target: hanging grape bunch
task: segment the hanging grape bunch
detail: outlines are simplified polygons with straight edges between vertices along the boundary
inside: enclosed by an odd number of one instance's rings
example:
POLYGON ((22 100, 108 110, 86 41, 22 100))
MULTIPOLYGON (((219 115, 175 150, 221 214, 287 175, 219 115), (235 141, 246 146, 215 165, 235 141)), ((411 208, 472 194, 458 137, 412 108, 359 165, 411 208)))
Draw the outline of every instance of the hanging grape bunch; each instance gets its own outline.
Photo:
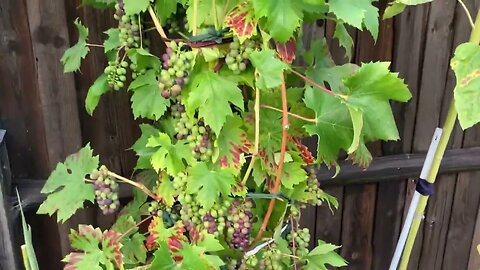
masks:
POLYGON ((229 52, 225 58, 225 62, 230 70, 232 70, 235 74, 239 74, 243 71, 245 71, 249 63, 249 59, 250 55, 255 49, 255 44, 251 40, 247 40, 242 43, 241 44, 237 37, 233 37, 233 42, 229 46, 229 52))
POLYGON ((120 204, 118 196, 119 185, 115 180, 108 175, 108 171, 105 166, 101 166, 99 171, 96 171, 91 174, 90 177, 94 182, 93 184, 95 192, 96 197, 96 201, 102 211, 103 215, 112 214, 119 208, 120 204))
POLYGON ((192 154, 196 160, 202 161, 206 161, 210 159, 213 153, 213 147, 214 137, 210 127, 205 125, 204 121, 197 119, 190 119, 184 111, 185 110, 183 105, 173 105, 173 113, 180 116, 176 123, 175 130, 177 132, 176 137, 179 140, 186 140, 189 144, 192 150, 192 154))
POLYGON ((260 259, 257 265, 257 266, 259 270, 279 270, 283 269, 280 260, 281 262, 282 255, 281 251, 276 248, 276 244, 274 243, 273 243, 268 246, 267 250, 263 252, 261 260, 260 259))
POLYGON ((189 73, 193 65, 192 65, 195 55, 193 51, 186 51, 182 48, 186 45, 182 42, 176 43, 175 41, 171 41, 168 45, 166 51, 162 56, 163 68, 160 72, 160 81, 159 85, 162 92, 161 93, 162 97, 167 98, 179 98, 182 88, 187 82, 189 73))
POLYGON ((232 203, 228 210, 226 225, 227 229, 227 237, 229 241, 230 246, 236 249, 245 250, 249 246, 250 242, 250 235, 252 227, 253 215, 252 210, 253 206, 253 202, 250 200, 245 200, 235 199, 232 203))
POLYGON ((104 72, 107 76, 107 81, 110 89, 113 89, 117 91, 124 87, 124 84, 127 78, 126 76, 128 64, 125 60, 120 62, 116 59, 108 62, 108 66, 104 69, 104 72))
POLYGON ((307 187, 306 191, 310 196, 301 201, 303 202, 314 205, 320 206, 322 203, 323 194, 323 190, 321 189, 313 167, 308 167, 304 169, 306 170, 308 175, 307 182, 307 187))
POLYGON ((302 228, 304 229, 297 230, 293 230, 287 235, 287 239, 289 242, 290 249, 294 252, 294 255, 301 257, 307 255, 309 251, 308 248, 310 240, 310 233, 308 228, 302 228))
POLYGON ((168 18, 165 22, 165 29, 171 34, 175 34, 180 32, 188 28, 188 24, 186 18, 186 12, 185 8, 182 7, 184 6, 177 6, 177 11, 175 15, 168 18))
POLYGON ((114 16, 115 19, 119 21, 118 28, 120 31, 119 35, 120 41, 122 45, 125 49, 132 48, 138 48, 140 45, 140 31, 139 20, 141 18, 137 15, 129 15, 125 14, 124 5, 123 0, 119 0, 115 6, 116 10, 114 16))

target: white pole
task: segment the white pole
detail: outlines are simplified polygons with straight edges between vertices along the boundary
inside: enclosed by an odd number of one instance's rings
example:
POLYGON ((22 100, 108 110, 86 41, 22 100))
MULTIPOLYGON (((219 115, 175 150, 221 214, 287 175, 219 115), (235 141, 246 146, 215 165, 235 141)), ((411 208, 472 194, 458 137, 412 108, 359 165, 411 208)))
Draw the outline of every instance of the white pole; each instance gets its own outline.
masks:
MULTIPOLYGON (((416 191, 415 192, 411 201, 404 225, 401 232, 389 269, 390 270, 396 270, 398 266, 407 238, 412 222, 414 218, 423 218, 421 217, 414 217, 415 213, 421 194, 416 191)), ((442 128, 437 128, 434 133, 426 158, 424 162, 420 176, 421 179, 426 179, 430 170, 436 150, 438 146, 442 132, 442 128)))

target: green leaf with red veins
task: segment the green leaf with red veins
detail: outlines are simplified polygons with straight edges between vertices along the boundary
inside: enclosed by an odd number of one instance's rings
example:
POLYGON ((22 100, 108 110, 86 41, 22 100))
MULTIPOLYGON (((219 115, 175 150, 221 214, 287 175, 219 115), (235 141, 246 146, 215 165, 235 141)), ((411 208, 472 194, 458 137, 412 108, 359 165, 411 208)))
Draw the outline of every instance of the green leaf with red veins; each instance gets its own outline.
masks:
POLYGON ((151 160, 152 167, 157 171, 164 170, 170 175, 176 175, 185 169, 185 165, 183 160, 189 161, 192 159, 190 146, 188 146, 186 142, 177 142, 176 144, 172 144, 170 137, 167 134, 159 132, 156 136, 151 136, 148 140, 147 147, 152 147, 157 148, 156 152, 152 155, 151 160))
POLYGON ((198 163, 188 169, 187 188, 187 193, 192 194, 196 194, 198 201, 202 202, 203 208, 208 211, 216 201, 217 202, 220 196, 228 197, 231 193, 232 188, 236 183, 234 175, 229 171, 222 169, 214 169, 212 170, 208 168, 206 163, 198 163))
POLYGON ((295 188, 293 187, 303 182, 307 179, 307 175, 306 170, 302 168, 303 164, 299 162, 289 162, 284 164, 283 170, 282 172, 281 183, 285 188, 290 189, 295 188))
POLYGON ((87 46, 88 30, 80 21, 77 17, 74 23, 79 33, 79 37, 77 43, 72 47, 66 50, 62 56, 61 61, 64 66, 64 73, 73 72, 79 70, 81 64, 81 60, 85 58, 89 51, 89 47, 87 46))
POLYGON ((159 248, 155 251, 154 256, 152 263, 148 269, 149 270, 171 270, 178 269, 178 268, 175 262, 170 254, 168 245, 165 241, 161 241, 160 243, 159 241, 159 248))
POLYGON ((226 15, 225 20, 226 25, 233 31, 238 38, 241 43, 242 43, 247 39, 256 34, 256 29, 257 23, 252 12, 252 7, 250 2, 242 2, 233 9, 230 13, 226 15))
POLYGON ((291 38, 291 39, 284 43, 277 42, 275 43, 278 54, 280 58, 281 59, 285 62, 289 64, 292 64, 295 59, 296 53, 296 42, 294 38, 291 38))
POLYGON ((283 71, 289 68, 287 64, 283 62, 279 59, 275 57, 276 53, 275 51, 270 49, 265 49, 267 50, 256 51, 250 54, 249 58, 256 70, 257 75, 256 82, 256 86, 261 89, 269 89, 278 87, 282 84, 283 80, 283 71))
POLYGON ((85 269, 80 267, 97 265, 90 269, 104 269, 98 266, 104 266, 108 269, 113 269, 113 264, 115 264, 117 268, 123 269, 123 256, 120 250, 122 246, 118 239, 120 234, 112 230, 107 230, 103 232, 98 228, 94 228, 90 225, 79 225, 79 232, 72 230, 69 236, 72 248, 83 252, 81 255, 77 252, 73 252, 66 256, 64 260, 67 264, 66 269, 85 269))
POLYGON ((137 77, 130 85, 129 89, 133 90, 133 94, 131 98, 132 105, 132 111, 135 118, 142 117, 147 118, 153 120, 157 120, 166 113, 167 108, 170 104, 170 101, 162 97, 160 93, 161 91, 158 84, 154 70, 149 70, 144 74, 137 77))
POLYGON ((275 1, 265 0, 256 0, 254 3, 254 7, 256 18, 259 19, 266 16, 266 23, 261 27, 267 30, 274 39, 279 42, 286 42, 291 38, 292 38, 296 30, 300 27, 303 14, 302 5, 296 0, 279 0, 275 1))
POLYGON ((215 134, 219 134, 228 116, 233 115, 231 103, 243 111, 243 97, 240 89, 238 88, 236 83, 222 77, 216 73, 208 70, 205 70, 194 75, 190 84, 186 107, 188 115, 193 118, 194 113, 198 108, 198 118, 203 118, 206 124, 210 126, 215 133, 215 134))
POLYGON ((247 137, 247 133, 242 129, 243 123, 242 118, 236 115, 228 116, 227 120, 225 124, 217 138, 216 145, 218 148, 218 161, 221 167, 231 169, 235 172, 236 176, 239 173, 241 168, 245 161, 244 154, 249 153, 251 146, 252 146, 250 142, 247 137))
POLYGON ((46 199, 40 206, 37 212, 39 214, 49 214, 50 216, 57 212, 57 221, 63 222, 70 218, 78 209, 82 208, 85 201, 93 202, 95 198, 95 193, 92 185, 85 182, 85 177, 98 168, 99 160, 98 156, 93 156, 93 151, 88 144, 77 153, 72 155, 68 156, 64 163, 59 163, 48 179, 41 191, 44 194, 48 194, 46 199))

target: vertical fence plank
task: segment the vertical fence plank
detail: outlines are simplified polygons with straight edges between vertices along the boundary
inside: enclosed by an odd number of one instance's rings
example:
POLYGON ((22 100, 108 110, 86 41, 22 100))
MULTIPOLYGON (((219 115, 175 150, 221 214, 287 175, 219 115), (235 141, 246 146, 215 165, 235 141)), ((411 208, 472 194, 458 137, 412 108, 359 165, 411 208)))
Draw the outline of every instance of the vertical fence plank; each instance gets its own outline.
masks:
MULTIPOLYGON (((450 99, 447 100, 448 94, 452 89, 447 86, 448 73, 450 68, 448 59, 450 59, 453 39, 453 25, 456 5, 455 1, 442 0, 431 3, 427 28, 426 42, 419 101, 421 105, 418 110, 415 129, 414 151, 423 151, 428 148, 434 129, 443 123, 450 104, 450 99)), ((418 258, 418 269, 441 269, 444 244, 450 213, 456 179, 456 175, 447 175, 438 177, 435 187, 436 191, 434 195, 430 197, 425 216, 422 233, 418 233, 417 248, 421 247, 421 252, 417 253, 414 258, 418 258)), ((462 140, 462 134, 457 127, 452 135, 450 147, 460 148, 462 140)))
MULTIPOLYGON (((33 53, 37 75, 35 79, 38 81, 41 111, 44 121, 45 143, 48 149, 48 167, 51 171, 58 161, 62 161, 66 156, 75 152, 81 147, 81 136, 75 87, 73 75, 63 73, 63 67, 59 60, 69 45, 69 40, 64 2, 51 0, 28 0, 27 2, 28 19, 30 27, 30 34, 33 46, 33 53)), ((85 219, 74 217, 67 222, 59 225, 62 255, 65 255, 70 250, 68 236, 69 230, 85 219)))
POLYGON ((14 235, 12 220, 10 200, 11 189, 10 186, 11 180, 9 170, 9 165, 5 141, 4 136, 6 131, 0 129, 0 218, 0 242, 0 269, 11 269, 13 270, 18 269, 18 256, 17 258, 18 251, 13 237, 14 235))

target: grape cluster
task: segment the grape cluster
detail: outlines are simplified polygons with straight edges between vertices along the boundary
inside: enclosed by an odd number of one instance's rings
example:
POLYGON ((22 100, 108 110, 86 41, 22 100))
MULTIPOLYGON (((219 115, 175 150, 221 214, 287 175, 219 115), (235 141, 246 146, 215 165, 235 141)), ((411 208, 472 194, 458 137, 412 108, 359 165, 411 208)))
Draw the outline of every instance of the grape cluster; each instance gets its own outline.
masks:
POLYGON ((94 182, 94 188, 96 197, 96 201, 104 214, 112 214, 119 208, 120 204, 118 197, 118 193, 119 187, 118 183, 108 175, 108 169, 104 166, 102 166, 99 171, 96 171, 91 174, 90 177, 94 182))
POLYGON ((258 264, 259 262, 256 256, 251 256, 247 257, 244 257, 237 269, 240 270, 254 270, 258 264))
POLYGON ((255 46, 252 41, 246 40, 242 45, 235 36, 233 42, 229 46, 229 52, 225 58, 225 62, 230 70, 232 70, 236 74, 238 74, 246 69, 249 63, 249 58, 250 54, 254 51, 255 46))
POLYGON ((323 203, 321 199, 323 194, 323 192, 320 188, 319 183, 317 179, 315 174, 315 170, 313 168, 309 168, 307 169, 308 175, 306 191, 306 192, 311 195, 309 199, 303 202, 319 206, 323 203))
POLYGON ((206 125, 202 120, 196 119, 190 119, 184 111, 185 109, 183 105, 172 105, 172 113, 174 116, 179 114, 180 116, 176 124, 175 131, 177 132, 176 137, 179 140, 185 139, 189 144, 192 150, 192 154, 196 160, 206 161, 210 159, 213 153, 213 134, 210 127, 206 125))
POLYGON ((177 198, 178 202, 181 204, 181 208, 179 212, 180 218, 188 231, 202 224, 202 217, 200 213, 201 205, 196 199, 194 195, 187 194, 186 191, 187 179, 187 175, 181 172, 174 178, 173 185, 175 189, 179 191, 179 194, 177 198))
POLYGON ((131 71, 132 69, 132 75, 131 73, 132 79, 136 79, 135 78, 146 73, 146 69, 145 68, 140 70, 137 70, 137 65, 135 63, 131 63, 130 66, 131 71))
POLYGON ((289 242, 290 248, 295 251, 294 255, 301 257, 305 256, 309 253, 308 247, 310 240, 310 233, 308 228, 303 228, 303 229, 296 231, 292 231, 287 235, 287 239, 289 242))
POLYGON ((228 209, 231 205, 230 200, 224 200, 219 203, 215 203, 209 211, 202 209, 201 208, 200 213, 203 217, 203 226, 207 231, 209 233, 218 236, 220 232, 223 232, 225 228, 226 222, 225 214, 227 213, 228 209))
POLYGON ((162 204, 159 204, 157 201, 153 201, 149 203, 148 212, 153 216, 161 216, 163 208, 164 208, 162 204))
POLYGON ((228 214, 226 223, 227 233, 227 238, 231 247, 241 250, 245 250, 249 246, 250 242, 250 237, 252 225, 253 217, 252 209, 253 207, 253 202, 250 200, 245 200, 235 199, 227 210, 228 214))
POLYGON ((114 18, 119 21, 118 27, 120 31, 119 36, 121 44, 127 49, 130 48, 135 48, 139 47, 140 38, 140 34, 139 17, 136 15, 125 15, 124 4, 122 0, 119 0, 115 6, 116 12, 115 10, 114 18))
POLYGON ((104 72, 107 76, 107 81, 110 88, 118 91, 119 90, 123 87, 127 78, 126 76, 128 64, 126 61, 123 61, 119 62, 118 59, 117 60, 108 62, 108 66, 104 69, 104 72))
POLYGON ((283 269, 281 263, 280 264, 281 256, 281 251, 277 249, 275 244, 273 242, 269 247, 262 255, 262 259, 260 260, 259 261, 257 265, 259 270, 279 270, 283 269))
POLYGON ((183 6, 179 5, 176 12, 175 16, 173 16, 167 19, 165 23, 167 31, 171 34, 177 33, 182 31, 183 30, 188 28, 186 13, 185 7, 184 9, 183 6))
POLYGON ((182 42, 176 43, 175 41, 171 41, 168 45, 166 51, 162 56, 163 64, 163 68, 160 73, 160 81, 159 86, 162 91, 161 93, 162 97, 167 98, 173 97, 178 98, 183 87, 187 82, 190 69, 193 67, 192 62, 196 55, 191 51, 182 50, 185 44, 182 42))

